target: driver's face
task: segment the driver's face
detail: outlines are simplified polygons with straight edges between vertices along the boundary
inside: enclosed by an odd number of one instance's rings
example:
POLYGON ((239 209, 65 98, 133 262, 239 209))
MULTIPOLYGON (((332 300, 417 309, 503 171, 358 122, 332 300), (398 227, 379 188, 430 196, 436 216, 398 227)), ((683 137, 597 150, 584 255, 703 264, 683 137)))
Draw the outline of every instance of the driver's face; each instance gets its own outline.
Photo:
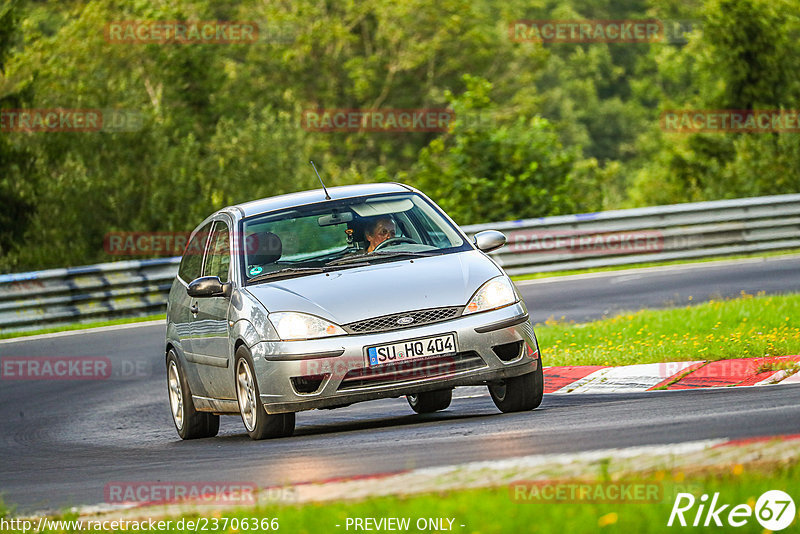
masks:
POLYGON ((367 233, 366 237, 370 245, 367 251, 372 251, 376 247, 388 239, 395 237, 396 233, 396 225, 394 221, 390 219, 382 219, 377 222, 375 227, 371 233, 367 233))

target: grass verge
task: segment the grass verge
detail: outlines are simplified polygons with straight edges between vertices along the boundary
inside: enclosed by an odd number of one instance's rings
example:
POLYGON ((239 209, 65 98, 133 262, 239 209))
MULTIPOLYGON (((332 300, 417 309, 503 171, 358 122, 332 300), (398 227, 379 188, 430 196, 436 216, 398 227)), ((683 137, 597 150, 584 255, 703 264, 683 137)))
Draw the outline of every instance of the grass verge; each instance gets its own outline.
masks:
POLYGON ((712 301, 696 305, 664 310, 644 310, 589 323, 577 324, 549 320, 536 327, 545 365, 623 365, 693 360, 712 360, 732 358, 778 356, 800 354, 800 327, 797 320, 800 315, 800 294, 771 296, 742 294, 741 298, 712 301))
POLYGON ((565 276, 598 272, 608 272, 653 267, 659 267, 675 265, 682 265, 713 262, 731 260, 792 255, 800 254, 800 249, 790 249, 778 251, 715 257, 709 258, 698 258, 682 260, 676 260, 657 262, 650 262, 583 269, 543 272, 511 276, 512 280, 520 281, 565 276))
POLYGON ((166 314, 156 314, 147 316, 137 317, 123 318, 111 320, 82 323, 77 323, 53 327, 21 332, 0 332, 0 339, 5 339, 30 336, 51 333, 66 331, 81 330, 99 327, 127 324, 157 320, 166 320, 166 314))
MULTIPOLYGON (((180 518, 172 517, 170 527, 160 532, 222 532, 239 533, 247 531, 265 532, 273 530, 295 534, 359 531, 352 524, 355 519, 372 518, 377 521, 387 518, 408 519, 408 527, 394 530, 409 532, 434 531, 433 524, 448 527, 440 530, 468 533, 499 533, 532 532, 550 533, 615 532, 628 533, 669 532, 681 526, 666 527, 678 493, 691 493, 695 498, 695 505, 683 514, 691 530, 703 493, 711 499, 718 492, 717 507, 728 503, 727 509, 719 515, 723 528, 712 526, 713 531, 726 531, 732 528, 727 523, 728 512, 736 505, 746 505, 751 511, 743 531, 763 532, 753 511, 761 495, 770 490, 783 490, 796 500, 800 497, 800 464, 793 460, 768 464, 728 466, 724 472, 710 470, 687 473, 680 471, 658 471, 612 481, 619 484, 660 488, 650 498, 634 502, 607 498, 610 480, 607 474, 547 482, 550 491, 536 491, 543 486, 523 486, 521 491, 514 483, 494 488, 463 490, 415 495, 372 498, 356 501, 295 505, 270 505, 218 512, 207 515, 189 514, 183 517, 183 529, 176 526, 180 518), (571 498, 575 493, 570 488, 588 485, 590 492, 584 500, 571 498), (205 525, 206 529, 188 528, 186 521, 195 521, 205 525), (236 528, 232 528, 233 518, 237 518, 236 528), (260 526, 254 530, 249 524, 260 526), (594 500, 598 494, 602 500, 594 500)), ((59 525, 41 532, 68 533, 82 530, 59 525)), ((75 514, 66 514, 60 519, 69 520, 76 518, 75 514)), ((701 515, 700 524, 706 519, 707 505, 701 515)), ((4 532, 22 532, 22 529, 6 528, 4 532)), ((797 510, 792 525, 798 524, 797 510)))

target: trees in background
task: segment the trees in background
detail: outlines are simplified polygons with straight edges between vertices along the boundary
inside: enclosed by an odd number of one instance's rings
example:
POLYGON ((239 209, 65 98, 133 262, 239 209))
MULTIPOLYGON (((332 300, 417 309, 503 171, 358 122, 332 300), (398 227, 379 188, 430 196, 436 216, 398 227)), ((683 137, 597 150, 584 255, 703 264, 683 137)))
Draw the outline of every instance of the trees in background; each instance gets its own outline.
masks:
MULTIPOLYGON (((698 17, 702 22, 702 30, 691 33, 686 47, 664 50, 653 49, 647 62, 652 66, 639 96, 640 100, 653 100, 657 111, 670 109, 797 110, 800 106, 800 80, 795 74, 800 66, 798 43, 800 36, 800 3, 787 1, 749 0, 711 0, 699 9, 698 17)), ((654 113, 653 121, 636 142, 637 155, 630 165, 632 181, 629 185, 627 205, 645 205, 787 193, 800 191, 800 135, 793 133, 728 134, 710 133, 683 134, 665 133, 659 129, 654 113)))
POLYGON ((800 191, 800 151, 797 134, 674 134, 661 131, 658 116, 665 109, 797 109, 800 86, 797 76, 800 1, 710 0, 706 4, 645 0, 542 3, 473 1, 334 3, 309 0, 286 2, 213 2, 209 0, 122 2, 114 0, 14 1, 0 11, 0 108, 95 108, 134 111, 139 121, 133 131, 38 133, 0 132, 0 269, 5 272, 112 260, 103 252, 103 236, 110 231, 186 231, 219 206, 317 186, 307 160, 314 159, 330 185, 398 179, 421 187, 462 224, 652 204, 800 191), (508 24, 517 19, 655 19, 701 22, 686 39, 663 43, 523 44, 509 39, 508 24), (125 20, 234 20, 259 22, 262 40, 254 44, 110 44, 104 37, 106 24, 125 20), (453 108, 456 120, 447 132, 315 132, 302 127, 304 109, 404 109, 453 108))
POLYGON ((418 162, 407 175, 401 174, 401 179, 413 183, 433 198, 460 224, 507 220, 512 213, 514 218, 524 218, 573 213, 596 209, 603 204, 602 196, 604 173, 595 160, 583 159, 579 147, 564 147, 553 124, 546 119, 536 116, 519 116, 507 120, 500 116, 490 97, 492 86, 486 79, 465 76, 466 90, 459 96, 449 95, 449 107, 454 110, 456 119, 450 132, 433 140, 429 145, 421 150, 418 162))
MULTIPOLYGON (((14 247, 23 240, 30 221, 35 200, 33 193, 25 182, 25 178, 31 171, 32 165, 31 156, 24 147, 11 142, 3 136, 0 136, 0 208, 0 258, 9 256, 14 247)), ((12 109, 22 107, 31 101, 31 84, 29 80, 6 76, 6 66, 16 47, 17 31, 20 15, 19 2, 13 1, 5 4, 0 10, 0 109, 12 109)), ((0 260, 0 269, 5 267, 0 260)))

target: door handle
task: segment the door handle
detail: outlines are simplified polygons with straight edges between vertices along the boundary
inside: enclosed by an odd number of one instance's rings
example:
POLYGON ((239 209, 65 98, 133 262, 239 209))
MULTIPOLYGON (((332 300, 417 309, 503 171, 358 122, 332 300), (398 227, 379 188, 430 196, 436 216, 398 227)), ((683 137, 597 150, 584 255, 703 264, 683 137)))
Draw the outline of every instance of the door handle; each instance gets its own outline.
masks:
POLYGON ((199 312, 199 308, 196 302, 190 306, 190 312, 195 315, 199 312))

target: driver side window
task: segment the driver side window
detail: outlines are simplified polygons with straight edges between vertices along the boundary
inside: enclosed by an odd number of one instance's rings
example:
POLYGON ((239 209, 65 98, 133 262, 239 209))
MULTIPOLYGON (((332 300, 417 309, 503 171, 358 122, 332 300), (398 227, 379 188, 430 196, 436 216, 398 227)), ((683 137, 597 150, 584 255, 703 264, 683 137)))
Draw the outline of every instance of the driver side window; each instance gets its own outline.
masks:
POLYGON ((218 276, 222 283, 228 282, 231 257, 230 254, 230 239, 228 226, 223 221, 216 221, 211 234, 203 269, 203 276, 218 276))

